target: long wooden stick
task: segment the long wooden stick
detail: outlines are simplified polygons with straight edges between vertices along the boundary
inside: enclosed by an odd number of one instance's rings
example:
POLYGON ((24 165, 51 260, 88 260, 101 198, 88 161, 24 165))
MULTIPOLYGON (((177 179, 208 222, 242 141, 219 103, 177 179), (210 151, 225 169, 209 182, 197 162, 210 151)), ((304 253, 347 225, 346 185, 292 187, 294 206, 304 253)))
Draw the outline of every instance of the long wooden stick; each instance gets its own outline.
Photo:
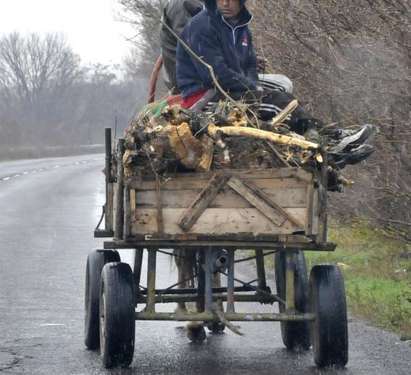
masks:
POLYGON ((208 129, 208 134, 214 139, 219 133, 221 133, 227 136, 239 136, 252 138, 264 140, 279 144, 297 146, 303 149, 319 149, 320 147, 318 144, 300 139, 292 137, 258 129, 246 127, 234 127, 230 126, 224 127, 218 127, 213 124, 209 124, 208 129))
POLYGON ((297 108, 299 104, 297 100, 292 100, 286 107, 286 108, 275 117, 272 120, 272 124, 271 122, 272 127, 274 127, 278 124, 283 122, 287 117, 289 115, 297 108))

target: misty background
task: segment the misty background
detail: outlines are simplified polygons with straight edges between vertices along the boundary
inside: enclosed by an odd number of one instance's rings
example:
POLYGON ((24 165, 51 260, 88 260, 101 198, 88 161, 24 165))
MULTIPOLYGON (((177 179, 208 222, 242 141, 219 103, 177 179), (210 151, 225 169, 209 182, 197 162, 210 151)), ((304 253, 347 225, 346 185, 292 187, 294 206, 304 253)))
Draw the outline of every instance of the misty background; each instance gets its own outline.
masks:
MULTIPOLYGON (((269 60, 268 72, 283 73, 293 80, 297 98, 316 116, 328 124, 336 123, 342 128, 367 123, 379 125, 380 131, 375 140, 377 151, 372 157, 361 165, 346 169, 344 174, 356 182, 345 194, 332 194, 333 209, 342 219, 369 218, 389 234, 411 240, 411 154, 410 150, 411 118, 411 14, 411 0, 318 0, 249 0, 248 4, 255 17, 252 25, 257 53, 269 60)), ((0 157, 5 158, 12 149, 29 147, 40 150, 46 146, 67 145, 90 145, 103 142, 103 128, 117 125, 117 134, 121 133, 132 116, 147 100, 147 84, 151 69, 159 53, 159 24, 162 0, 115 0, 119 7, 115 17, 129 26, 132 31, 127 37, 128 52, 116 64, 98 63, 84 63, 72 48, 65 35, 58 32, 46 33, 2 33, 0 39, 0 157)))
POLYGON ((0 37, 0 144, 3 156, 7 149, 30 148, 42 148, 46 146, 87 145, 103 143, 104 127, 113 127, 116 122, 120 130, 125 128, 131 115, 145 100, 146 79, 142 77, 129 76, 127 70, 120 65, 106 65, 97 63, 90 65, 83 65, 79 56, 75 54, 63 35, 54 33, 40 34, 22 34, 15 32, 0 37))

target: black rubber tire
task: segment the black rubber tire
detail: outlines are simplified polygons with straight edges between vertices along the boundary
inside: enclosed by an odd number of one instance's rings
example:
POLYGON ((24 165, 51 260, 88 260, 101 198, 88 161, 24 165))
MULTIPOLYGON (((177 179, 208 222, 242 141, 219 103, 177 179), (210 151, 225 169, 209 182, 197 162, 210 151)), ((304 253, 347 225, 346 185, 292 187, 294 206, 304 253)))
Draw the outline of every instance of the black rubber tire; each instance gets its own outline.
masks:
POLYGON ((134 293, 134 287, 132 271, 129 265, 125 263, 108 263, 103 267, 102 274, 100 292, 100 350, 104 368, 121 367, 128 367, 131 363, 133 359, 135 335, 135 316, 134 293))
POLYGON ((101 272, 105 264, 111 262, 120 262, 120 257, 117 251, 111 250, 95 250, 88 255, 86 269, 85 296, 85 325, 84 330, 86 347, 90 350, 98 350, 100 345, 99 340, 99 298, 100 288, 101 272))
POLYGON ((348 363, 348 339, 347 312, 345 290, 343 277, 340 270, 337 266, 329 265, 319 265, 312 268, 310 276, 309 289, 310 311, 316 315, 316 319, 311 325, 311 333, 313 345, 314 361, 318 367, 326 367, 330 366, 343 367, 348 363))
MULTIPOLYGON (((310 336, 310 326, 309 322, 281 322, 281 329, 282 339, 284 344, 288 350, 293 350, 297 349, 301 350, 309 350, 311 345, 310 336)), ((295 306, 297 311, 301 313, 306 313, 308 310, 308 283, 307 268, 304 253, 300 251, 296 253, 294 265, 295 269, 295 275, 294 279, 295 287, 295 306)), ((286 296, 286 277, 285 273, 286 267, 286 252, 278 252, 275 256, 275 273, 277 292, 280 298, 285 300, 286 296)), ((285 312, 285 306, 280 303, 279 305, 279 309, 281 313, 285 312)))

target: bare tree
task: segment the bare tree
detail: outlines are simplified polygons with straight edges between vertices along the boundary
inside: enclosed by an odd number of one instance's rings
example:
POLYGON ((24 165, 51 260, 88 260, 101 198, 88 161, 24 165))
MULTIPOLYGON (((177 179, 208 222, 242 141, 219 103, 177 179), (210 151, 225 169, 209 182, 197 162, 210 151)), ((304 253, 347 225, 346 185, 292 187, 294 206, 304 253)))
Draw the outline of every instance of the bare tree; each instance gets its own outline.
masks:
POLYGON ((159 38, 161 11, 164 0, 118 0, 123 7, 123 20, 133 25, 136 31, 136 35, 129 40, 134 44, 134 48, 126 59, 125 62, 130 74, 135 76, 143 72, 151 71, 153 65, 160 52, 160 42, 159 38))
POLYGON ((146 97, 141 91, 141 80, 123 80, 118 66, 97 65, 84 67, 80 65, 80 59, 75 55, 63 36, 56 34, 37 35, 33 34, 24 36, 14 33, 0 38, 0 143, 2 150, 15 146, 40 148, 49 145, 65 145, 98 143, 103 141, 104 127, 112 126, 116 117, 119 131, 126 126, 138 102, 142 102, 146 97))
POLYGON ((24 36, 18 33, 13 33, 0 38, 0 90, 7 101, 13 100, 17 98, 22 102, 32 104, 39 100, 45 91, 52 95, 60 93, 72 85, 74 81, 78 78, 80 73, 79 64, 79 58, 74 54, 64 38, 61 34, 48 34, 41 38, 38 34, 32 34, 24 36))

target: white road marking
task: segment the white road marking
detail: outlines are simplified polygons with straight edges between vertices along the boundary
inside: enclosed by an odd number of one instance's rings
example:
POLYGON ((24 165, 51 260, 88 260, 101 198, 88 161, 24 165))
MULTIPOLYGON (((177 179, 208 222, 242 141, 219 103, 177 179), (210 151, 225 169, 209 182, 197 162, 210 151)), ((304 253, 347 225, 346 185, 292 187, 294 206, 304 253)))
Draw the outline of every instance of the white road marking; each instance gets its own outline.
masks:
POLYGON ((40 327, 54 327, 65 326, 65 324, 51 323, 47 324, 40 324, 40 327))
MULTIPOLYGON (((8 181, 13 178, 17 178, 19 177, 46 171, 53 169, 61 168, 69 165, 69 164, 65 165, 56 165, 48 167, 43 167, 39 169, 30 170, 28 171, 24 171, 20 173, 16 173, 15 175, 6 177, 0 178, 0 181, 8 181)), ((92 160, 95 161, 100 161, 101 159, 96 158, 94 159, 77 161, 70 165, 75 165, 89 164, 92 160)))

